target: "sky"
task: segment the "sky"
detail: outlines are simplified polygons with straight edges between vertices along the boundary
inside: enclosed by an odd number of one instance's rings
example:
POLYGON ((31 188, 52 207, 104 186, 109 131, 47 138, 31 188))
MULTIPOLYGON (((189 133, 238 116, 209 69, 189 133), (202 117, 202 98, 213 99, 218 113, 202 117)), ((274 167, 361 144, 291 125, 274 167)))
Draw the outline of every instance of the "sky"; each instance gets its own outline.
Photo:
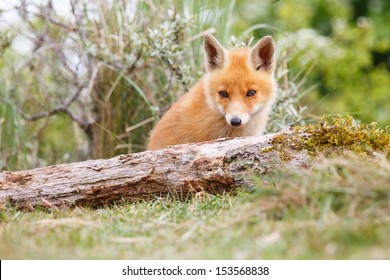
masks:
MULTIPOLYGON (((15 8, 21 3, 17 0, 0 0, 0 10, 2 13, 0 16, 0 28, 10 27, 21 28, 20 26, 16 27, 16 25, 20 19, 17 12, 15 8)), ((25 54, 29 52, 33 48, 33 44, 26 36, 20 35, 16 35, 12 43, 12 47, 14 51, 21 54, 25 54)), ((52 0, 53 6, 58 14, 65 17, 70 14, 70 8, 69 1, 63 0, 52 0)), ((47 3, 49 0, 28 0, 27 2, 33 4, 29 7, 33 10, 34 8, 33 6, 47 3)), ((23 30, 18 30, 17 34, 24 34, 23 30)))
MULTIPOLYGON (((3 12, 1 16, 0 25, 0 27, 5 25, 9 26, 11 23, 11 25, 19 20, 19 19, 15 10, 14 7, 20 4, 20 1, 16 0, 1 0, 0 3, 0 10, 4 11, 3 12)), ((69 2, 65 0, 52 0, 53 5, 58 14, 65 16, 69 14, 70 8, 69 2)), ((29 0, 26 2, 31 3, 37 5, 41 4, 46 3, 49 1, 47 0, 29 0)))

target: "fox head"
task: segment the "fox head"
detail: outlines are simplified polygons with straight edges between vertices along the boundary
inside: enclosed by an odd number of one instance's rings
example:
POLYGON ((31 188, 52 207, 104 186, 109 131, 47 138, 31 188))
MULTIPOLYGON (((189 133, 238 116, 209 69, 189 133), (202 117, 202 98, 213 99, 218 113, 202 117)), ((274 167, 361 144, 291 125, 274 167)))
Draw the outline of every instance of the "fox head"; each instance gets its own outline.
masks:
POLYGON ((271 36, 266 36, 261 39, 251 48, 238 48, 227 51, 212 35, 206 34, 204 38, 205 62, 207 73, 204 81, 204 85, 207 104, 214 110, 218 110, 225 118, 227 123, 234 127, 241 127, 246 125, 253 117, 262 112, 267 116, 273 101, 276 88, 276 84, 274 79, 275 59, 275 48, 273 40, 271 36))

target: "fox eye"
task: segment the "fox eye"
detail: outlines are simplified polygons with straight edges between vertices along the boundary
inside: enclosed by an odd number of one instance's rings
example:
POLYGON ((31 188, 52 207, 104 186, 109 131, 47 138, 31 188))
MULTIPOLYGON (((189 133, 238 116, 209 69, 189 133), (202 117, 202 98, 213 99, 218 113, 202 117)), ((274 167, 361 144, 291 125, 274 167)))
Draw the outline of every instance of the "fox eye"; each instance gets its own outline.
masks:
POLYGON ((218 92, 221 97, 224 98, 228 98, 228 93, 225 91, 220 91, 218 92))
POLYGON ((249 90, 246 95, 246 97, 250 97, 256 95, 256 91, 254 90, 249 90))

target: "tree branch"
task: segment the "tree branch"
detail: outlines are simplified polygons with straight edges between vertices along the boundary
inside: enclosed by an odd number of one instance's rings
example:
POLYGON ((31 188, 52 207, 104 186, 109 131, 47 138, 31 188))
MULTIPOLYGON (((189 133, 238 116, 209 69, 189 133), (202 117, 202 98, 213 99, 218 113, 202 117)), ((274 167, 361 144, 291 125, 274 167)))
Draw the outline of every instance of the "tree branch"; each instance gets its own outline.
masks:
POLYGON ((35 121, 43 118, 47 118, 59 113, 63 113, 67 114, 70 118, 78 124, 81 128, 87 132, 90 128, 93 122, 90 122, 83 120, 73 112, 69 108, 71 105, 79 96, 84 87, 80 86, 79 86, 77 90, 61 105, 57 107, 50 110, 41 112, 34 114, 29 114, 25 112, 20 108, 19 107, 19 112, 23 118, 29 121, 35 121))

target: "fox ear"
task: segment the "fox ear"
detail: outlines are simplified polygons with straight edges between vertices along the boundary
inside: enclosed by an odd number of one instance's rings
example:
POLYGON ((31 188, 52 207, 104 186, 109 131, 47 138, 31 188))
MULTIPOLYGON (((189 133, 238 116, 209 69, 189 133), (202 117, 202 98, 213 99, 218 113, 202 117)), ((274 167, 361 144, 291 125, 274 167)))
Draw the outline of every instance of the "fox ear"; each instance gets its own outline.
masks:
POLYGON ((273 73, 275 68, 275 49, 274 42, 271 36, 265 36, 257 42, 255 46, 251 49, 249 58, 252 64, 256 70, 261 70, 265 71, 269 73, 273 73))
POLYGON ((224 67, 227 61, 227 52, 223 46, 218 42, 216 38, 209 34, 205 34, 207 35, 204 35, 204 40, 205 60, 206 68, 208 72, 212 71, 216 69, 220 69, 224 67))

